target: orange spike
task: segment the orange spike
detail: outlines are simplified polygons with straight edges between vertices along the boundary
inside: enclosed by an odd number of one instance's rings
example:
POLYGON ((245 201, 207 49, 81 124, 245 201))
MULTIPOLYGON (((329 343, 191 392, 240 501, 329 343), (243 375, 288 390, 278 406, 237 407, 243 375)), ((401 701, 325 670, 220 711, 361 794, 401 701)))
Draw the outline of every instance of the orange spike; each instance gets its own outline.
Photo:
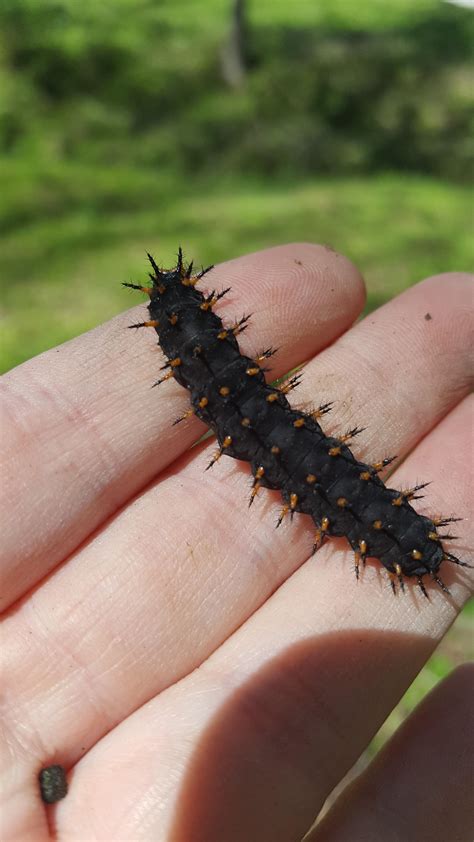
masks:
POLYGON ((159 321, 157 320, 149 320, 151 321, 146 321, 139 323, 135 323, 128 326, 129 330, 134 328, 136 329, 144 327, 150 327, 155 328, 159 326, 159 321))
POLYGON ((312 417, 316 420, 320 419, 322 417, 326 414, 330 412, 334 402, 329 402, 319 405, 318 409, 314 410, 310 413, 312 417))
POLYGON ((268 348, 261 352, 255 359, 259 362, 269 358, 275 354, 276 354, 278 349, 268 348))
POLYGON ((298 386, 301 382, 302 374, 297 374, 292 377, 287 381, 283 384, 278 387, 280 392, 283 394, 287 394, 298 386))
POLYGON ((277 529, 281 524, 286 516, 290 510, 290 506, 286 505, 282 508, 276 525, 277 529))
POLYGON ((330 523, 328 517, 323 517, 321 521, 321 525, 316 531, 312 551, 313 555, 317 550, 321 548, 326 538, 330 523))
POLYGON ((236 336, 246 330, 249 321, 251 317, 250 315, 245 315, 238 321, 233 324, 230 329, 234 336, 236 336))
POLYGON ((373 470, 377 473, 381 471, 386 467, 392 463, 398 456, 392 456, 372 464, 373 470))
POLYGON ((174 421, 172 426, 174 426, 181 422, 185 420, 194 414, 194 409, 190 408, 180 417, 178 418, 174 421))
POLYGON ((127 282, 123 282, 122 285, 125 287, 130 288, 134 290, 140 291, 150 296, 152 295, 153 289, 152 287, 147 287, 127 282))
POLYGON ((197 283, 199 279, 198 275, 193 277, 183 277, 181 280, 181 284, 187 287, 194 287, 197 283))
POLYGON ((254 479, 253 486, 249 502, 249 507, 251 506, 256 496, 261 485, 260 481, 264 474, 264 470, 263 466, 260 466, 255 473, 254 479))
POLYGON ((348 431, 342 436, 338 439, 342 444, 358 435, 365 430, 365 428, 359 427, 354 427, 348 431))
POLYGON ((226 448, 232 444, 232 440, 231 436, 226 435, 219 449, 214 454, 211 460, 207 466, 205 470, 209 469, 219 460, 223 453, 226 448))
POLYGON ((395 572, 397 576, 400 588, 403 593, 405 589, 403 578, 401 566, 397 563, 393 566, 395 567, 395 572))
POLYGON ((174 377, 174 372, 175 371, 171 370, 169 372, 157 381, 151 385, 153 387, 157 386, 170 379, 174 377))

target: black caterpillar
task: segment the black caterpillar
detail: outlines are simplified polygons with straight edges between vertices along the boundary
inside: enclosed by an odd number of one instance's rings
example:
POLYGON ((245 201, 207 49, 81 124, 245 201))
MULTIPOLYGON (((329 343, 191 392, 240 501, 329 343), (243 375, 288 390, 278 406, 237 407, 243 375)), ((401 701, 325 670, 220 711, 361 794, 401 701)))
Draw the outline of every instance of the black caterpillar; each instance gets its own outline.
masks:
POLYGON ((423 576, 429 574, 443 591, 450 592, 437 574, 443 560, 470 567, 443 547, 441 540, 455 537, 447 534, 440 535, 437 530, 458 518, 431 519, 417 513, 409 503, 426 484, 404 491, 388 488, 377 474, 396 457, 371 465, 356 460, 346 442, 362 431, 356 427, 340 438, 326 436, 318 421, 331 407, 325 403, 315 412, 307 413, 291 407, 285 395, 299 383, 300 375, 296 374, 280 387, 269 385, 259 364, 276 352, 269 347, 255 360, 241 354, 236 336, 246 328, 249 316, 226 328, 212 308, 230 289, 204 295, 195 285, 213 266, 193 275, 193 264, 184 265, 180 247, 176 267, 171 270, 160 269, 152 257, 148 255, 153 271, 150 275, 151 288, 129 283, 123 285, 148 293, 150 320, 129 327, 153 327, 157 331, 160 345, 168 360, 163 368, 168 371, 154 386, 172 378, 189 390, 192 407, 175 424, 194 414, 216 432, 219 449, 207 467, 212 466, 222 454, 250 462, 254 479, 250 505, 260 486, 280 490, 285 504, 277 524, 289 513, 300 512, 311 515, 316 525, 314 553, 328 536, 346 536, 355 552, 355 573, 359 577, 359 567, 369 556, 377 558, 388 571, 392 588, 396 593, 396 581, 404 589, 404 577, 415 577, 422 592, 427 597, 423 576))

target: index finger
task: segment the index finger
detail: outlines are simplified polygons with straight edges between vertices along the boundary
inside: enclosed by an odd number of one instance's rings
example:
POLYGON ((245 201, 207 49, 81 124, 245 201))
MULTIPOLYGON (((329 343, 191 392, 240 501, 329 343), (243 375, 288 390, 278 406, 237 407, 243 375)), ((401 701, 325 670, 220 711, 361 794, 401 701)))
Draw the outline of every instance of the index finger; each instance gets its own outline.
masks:
MULTIPOLYGON (((3 526, 4 546, 2 610, 63 560, 101 524, 204 433, 205 427, 193 417, 188 424, 173 428, 172 423, 188 405, 186 395, 177 384, 169 383, 162 395, 149 388, 156 379, 162 359, 146 331, 130 336, 126 326, 143 318, 142 312, 122 315, 88 333, 30 361, 3 377, 2 460, 3 464, 2 511, 8 513, 3 526)), ((261 347, 282 346, 274 371, 275 378, 328 345, 354 321, 364 303, 364 285, 358 272, 349 261, 324 246, 296 244, 273 248, 221 264, 205 279, 218 289, 231 285, 232 291, 219 313, 239 317, 244 309, 252 313, 253 335, 260 337, 261 347), (299 325, 297 338, 290 328, 299 325)), ((255 354, 257 347, 244 333, 241 344, 244 353, 255 354)))

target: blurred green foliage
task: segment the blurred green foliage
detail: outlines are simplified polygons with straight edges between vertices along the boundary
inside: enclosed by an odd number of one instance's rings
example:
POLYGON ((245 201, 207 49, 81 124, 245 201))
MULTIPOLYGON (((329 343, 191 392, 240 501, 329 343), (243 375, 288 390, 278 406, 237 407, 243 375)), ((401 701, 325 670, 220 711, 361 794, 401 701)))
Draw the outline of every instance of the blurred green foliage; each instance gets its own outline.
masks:
POLYGON ((469 162, 469 128, 473 129, 469 61, 474 34, 473 16, 462 9, 439 3, 366 2, 362 13, 351 3, 281 2, 249 3, 244 53, 248 71, 245 85, 230 93, 219 69, 220 52, 229 25, 230 1, 214 0, 198 3, 149 0, 83 0, 4 0, 0 10, 4 55, 4 99, 0 140, 3 151, 16 153, 23 149, 42 157, 59 156, 106 165, 127 163, 173 168, 187 174, 242 169, 255 173, 369 172, 395 168, 464 179, 469 162))
POLYGON ((244 251, 294 239, 328 242, 358 262, 368 281, 370 307, 430 273, 469 265, 469 193, 465 183, 469 173, 469 51, 474 19, 466 10, 432 0, 370 0, 358 5, 349 0, 296 0, 248 0, 243 52, 246 70, 243 85, 230 87, 221 66, 231 20, 231 0, 51 0, 4 0, 0 7, 0 227, 3 235, 0 258, 4 311, 2 362, 4 369, 104 319, 126 304, 116 279, 144 272, 143 253, 148 247, 164 262, 172 260, 179 241, 196 260, 215 263, 244 251))
POLYGON ((23 220, 4 232, 0 257, 0 272, 6 282, 2 297, 7 314, 3 327, 3 354, 7 367, 79 333, 139 302, 119 285, 121 280, 146 278, 146 250, 150 250, 166 265, 171 265, 180 241, 188 257, 206 265, 269 245, 300 240, 323 242, 350 256, 363 269, 369 288, 369 307, 374 307, 428 274, 468 265, 471 242, 467 224, 472 200, 467 188, 421 177, 380 176, 371 183, 362 177, 347 179, 266 180, 249 178, 220 180, 200 179, 178 183, 168 175, 124 168, 97 168, 60 162, 46 166, 32 173, 30 164, 5 167, 3 179, 11 215, 23 220))

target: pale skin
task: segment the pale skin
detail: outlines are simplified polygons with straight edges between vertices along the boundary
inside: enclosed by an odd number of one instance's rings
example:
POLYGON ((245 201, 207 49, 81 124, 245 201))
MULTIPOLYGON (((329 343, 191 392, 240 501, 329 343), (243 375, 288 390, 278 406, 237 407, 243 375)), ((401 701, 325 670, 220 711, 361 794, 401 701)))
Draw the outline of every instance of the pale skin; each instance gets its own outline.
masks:
MULTIPOLYGON (((394 598, 381 564, 371 559, 356 582, 352 554, 344 539, 330 540, 311 558, 314 524, 302 514, 274 529, 282 505, 278 494, 261 489, 249 510, 251 484, 248 466, 225 457, 204 474, 216 444, 208 441, 189 449, 206 430, 194 416, 171 426, 188 408, 186 392, 171 380, 151 390, 163 361, 153 330, 127 331, 126 326, 147 316, 140 305, 89 333, 32 360, 3 377, 3 497, 2 779, 1 840, 165 840, 169 842, 291 842, 303 838, 333 788, 362 752, 454 620, 469 595, 473 571, 444 561, 441 572, 451 596, 426 579, 427 600, 413 582, 394 598), (49 808, 40 801, 37 776, 42 765, 61 763, 68 772, 69 794, 49 808)), ((351 262, 324 246, 293 243, 218 265, 203 281, 203 289, 233 288, 215 309, 230 322, 252 312, 249 328, 239 339, 243 353, 255 356, 270 345, 281 349, 271 360, 272 380, 306 360, 302 382, 291 398, 299 407, 336 402, 323 427, 341 434, 356 424, 366 428, 353 444, 356 454, 371 462, 396 453, 399 461, 389 484, 397 489, 432 480, 417 508, 429 514, 464 518, 450 528, 460 539, 446 546, 471 563, 474 540, 467 519, 472 508, 470 312, 473 300, 473 277, 457 272, 429 278, 354 325, 364 303, 363 279, 351 262)), ((472 669, 459 668, 430 696, 368 770, 310 835, 311 842, 414 842, 472 839, 472 669)))

